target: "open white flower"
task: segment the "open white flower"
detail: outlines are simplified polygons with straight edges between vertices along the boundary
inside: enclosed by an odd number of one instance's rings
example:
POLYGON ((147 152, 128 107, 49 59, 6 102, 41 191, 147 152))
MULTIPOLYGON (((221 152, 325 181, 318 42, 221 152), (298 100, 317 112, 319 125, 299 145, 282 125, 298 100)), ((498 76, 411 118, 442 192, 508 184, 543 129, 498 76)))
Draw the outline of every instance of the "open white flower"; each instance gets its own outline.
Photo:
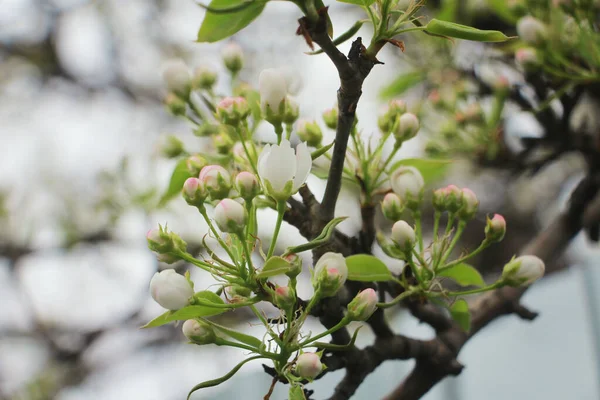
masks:
POLYGON ((277 200, 285 200, 298 191, 300 187, 304 184, 310 172, 312 164, 312 159, 307 147, 306 143, 303 142, 298 145, 295 152, 288 140, 283 139, 279 145, 266 145, 258 159, 258 172, 268 194, 277 200))

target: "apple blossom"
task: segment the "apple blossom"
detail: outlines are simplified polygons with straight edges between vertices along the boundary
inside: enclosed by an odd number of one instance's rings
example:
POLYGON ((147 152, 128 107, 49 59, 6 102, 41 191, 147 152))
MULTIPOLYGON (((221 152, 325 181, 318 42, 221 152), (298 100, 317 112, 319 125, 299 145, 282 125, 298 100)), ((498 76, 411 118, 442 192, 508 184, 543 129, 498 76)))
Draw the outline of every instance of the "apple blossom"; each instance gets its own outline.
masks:
POLYGON ((279 145, 266 145, 262 151, 258 159, 258 172, 268 194, 277 200, 285 200, 298 191, 300 187, 304 184, 310 172, 312 161, 311 155, 305 143, 301 143, 297 146, 295 154, 288 140, 283 139, 279 145))
POLYGON ((193 288, 185 277, 179 274, 174 269, 169 269, 155 273, 150 282, 150 292, 153 299, 164 308, 171 310, 177 310, 188 305, 190 300, 194 294, 193 288))

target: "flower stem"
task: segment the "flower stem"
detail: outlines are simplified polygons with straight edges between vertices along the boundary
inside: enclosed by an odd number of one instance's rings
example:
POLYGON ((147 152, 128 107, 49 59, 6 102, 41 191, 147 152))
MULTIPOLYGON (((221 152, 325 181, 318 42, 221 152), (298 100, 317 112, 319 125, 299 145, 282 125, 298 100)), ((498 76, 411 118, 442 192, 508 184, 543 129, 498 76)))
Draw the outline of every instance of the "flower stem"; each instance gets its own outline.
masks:
POLYGON ((479 246, 479 247, 469 254, 466 255, 447 264, 446 264, 438 269, 438 272, 441 271, 448 269, 465 261, 475 256, 480 253, 490 245, 491 243, 486 240, 484 240, 479 246))
POLYGON ((198 207, 199 210, 216 239, 221 246, 227 253, 230 258, 237 268, 241 268, 234 256, 230 249, 230 246, 227 245, 220 236, 211 221, 207 213, 206 209, 203 204, 201 207, 198 207))
POLYGON ((388 308, 393 306, 412 295, 418 292, 418 289, 414 288, 412 288, 402 293, 396 297, 391 301, 387 303, 377 303, 377 306, 381 308, 388 308))
POLYGON ((459 220, 457 230, 452 241, 440 261, 440 264, 444 264, 447 259, 451 254, 453 250, 458 242, 466 226, 466 221, 464 220, 459 220))
POLYGON ((300 348, 302 348, 311 343, 321 338, 339 330, 347 325, 351 322, 347 317, 344 317, 340 322, 331 328, 299 344, 300 348))
POLYGON ((418 240, 419 250, 421 253, 423 250, 423 246, 422 228, 421 213, 418 209, 412 212, 415 220, 415 233, 417 237, 418 240))
POLYGON ((267 260, 272 256, 275 249, 276 243, 282 222, 285 211, 286 202, 279 200, 277 203, 277 209, 278 215, 273 235, 272 239, 267 255, 267 260))
POLYGON ((487 286, 475 289, 465 291, 457 292, 447 292, 446 295, 451 296, 455 296, 468 295, 480 293, 492 290, 503 286, 504 282, 500 281, 487 286))

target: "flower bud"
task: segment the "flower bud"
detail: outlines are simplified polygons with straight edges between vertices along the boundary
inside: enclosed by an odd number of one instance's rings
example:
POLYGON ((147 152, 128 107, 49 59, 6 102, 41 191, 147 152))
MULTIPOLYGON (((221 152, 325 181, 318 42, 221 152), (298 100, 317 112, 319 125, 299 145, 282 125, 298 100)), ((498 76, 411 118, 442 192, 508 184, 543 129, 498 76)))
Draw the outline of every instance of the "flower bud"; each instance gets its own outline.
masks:
POLYGON ((293 289, 288 286, 280 286, 275 289, 273 296, 273 300, 275 305, 279 308, 283 310, 287 310, 293 308, 296 301, 296 297, 293 289))
POLYGON ((150 282, 150 292, 152 297, 158 304, 167 309, 172 310, 177 310, 188 305, 194 294, 193 288, 185 277, 179 274, 174 269, 169 269, 155 273, 150 282))
POLYGON ((204 202, 208 196, 208 193, 202 182, 198 178, 190 177, 185 181, 182 189, 182 193, 185 200, 189 205, 196 206, 200 206, 204 204, 204 202))
POLYGON ((401 220, 393 224, 392 231, 391 237, 392 241, 398 245, 402 251, 407 252, 411 250, 414 246, 416 239, 415 230, 405 221, 401 220))
POLYGON ((444 189, 447 191, 446 204, 446 208, 448 211, 453 213, 458 211, 463 205, 463 194, 461 190, 457 186, 453 185, 449 185, 444 189))
POLYGON ((407 111, 407 106, 405 101, 400 99, 394 99, 396 100, 391 100, 388 105, 389 106, 388 110, 388 114, 389 112, 395 116, 400 116, 406 113, 407 111))
POLYGON ((502 277, 506 283, 512 286, 530 285, 535 281, 543 276, 545 271, 545 266, 543 261, 538 257, 530 255, 524 255, 512 260, 504 266, 503 270, 502 277))
POLYGON ((287 124, 293 124, 299 117, 299 106, 297 102, 289 97, 287 97, 285 102, 285 106, 284 113, 282 121, 287 124))
POLYGON ((164 102, 170 113, 176 116, 181 116, 185 115, 186 111, 186 102, 173 93, 169 93, 166 97, 164 102))
POLYGON ((347 310, 347 317, 354 321, 367 321, 375 311, 377 307, 378 296, 374 289, 368 288, 358 293, 355 297, 348 305, 347 310))
POLYGON ((202 345, 210 344, 214 343, 216 338, 216 334, 213 327, 209 324, 203 321, 199 320, 190 319, 185 321, 182 327, 183 334, 192 342, 195 344, 202 345))
POLYGON ((260 193, 260 185, 258 180, 256 176, 251 173, 246 171, 242 171, 236 176, 234 184, 235 188, 243 199, 247 201, 250 201, 260 193))
POLYGON ((319 292, 322 297, 333 297, 344 284, 347 278, 348 270, 345 258, 340 253, 326 252, 316 263, 312 279, 313 287, 319 292))
POLYGON ((462 191, 462 207, 459 209, 458 214, 459 218, 465 220, 469 220, 473 218, 476 214, 479 206, 479 201, 476 196, 474 192, 469 189, 465 188, 462 191))
POLYGON ((302 270, 302 262, 303 264, 302 258, 295 253, 292 253, 285 256, 284 259, 288 262, 294 267, 285 274, 290 278, 294 278, 298 276, 301 272, 302 270))
POLYGON ((279 70, 273 69, 265 69, 260 73, 259 80, 259 90, 261 101, 261 107, 266 120, 274 125, 281 124, 284 115, 285 107, 285 103, 287 92, 287 85, 285 77, 279 70))
POLYGON ((337 129, 338 119, 338 109, 339 108, 335 107, 334 108, 328 109, 323 112, 322 117, 325 124, 328 128, 333 129, 337 129))
POLYGON ((172 232, 168 232, 166 229, 159 225, 159 228, 150 230, 146 235, 148 246, 151 250, 164 257, 159 257, 159 260, 170 264, 178 260, 177 253, 186 251, 186 243, 176 234, 172 232))
POLYGON ((244 60, 242 48, 237 44, 233 42, 229 42, 223 49, 221 54, 224 64, 229 71, 234 75, 235 75, 242 69, 244 60))
POLYGON ((213 137, 213 143, 216 149, 219 154, 225 154, 225 155, 229 154, 235 143, 227 132, 223 131, 213 137))
POLYGON ((198 127, 198 128, 194 130, 194 134, 195 136, 204 137, 208 137, 219 133, 221 130, 219 125, 208 123, 203 123, 203 124, 198 127))
POLYGON ((516 27, 518 36, 525 42, 532 45, 539 45, 546 39, 547 35, 547 29, 545 25, 539 20, 532 16, 525 16, 520 19, 517 23, 517 27, 516 27))
POLYGON ((540 60, 537 53, 536 49, 532 48, 519 48, 515 53, 515 58, 516 64, 520 66, 524 71, 529 72, 537 70, 540 65, 540 60))
POLYGON ((225 97, 217 105, 216 111, 217 117, 222 123, 229 125, 236 126, 249 115, 250 109, 245 98, 241 97, 225 97))
POLYGON ((394 171, 390 177, 390 182, 392 189, 406 204, 411 209, 418 207, 421 199, 424 186, 424 180, 420 172, 415 167, 399 167, 394 171))
POLYGON ((320 127, 316 121, 311 121, 303 119, 298 121, 297 126, 297 134, 301 141, 306 142, 309 146, 316 147, 320 147, 323 137, 323 135, 320 127))
POLYGON ((486 217, 485 240, 492 243, 496 242, 500 242, 504 237, 506 232, 506 222, 503 216, 499 214, 494 214, 493 218, 489 220, 489 217, 486 217))
POLYGON ((404 208, 401 199, 397 194, 391 192, 386 194, 382 202, 382 211, 384 216, 389 220, 396 221, 400 219, 404 208))
POLYGON ((448 189, 446 188, 442 188, 435 190, 433 193, 432 201, 434 209, 435 210, 439 212, 443 212, 446 211, 447 207, 448 189))
POLYGON ((239 203, 234 200, 226 198, 219 202, 215 208, 214 214, 214 218, 221 231, 231 233, 240 232, 245 225, 247 217, 245 208, 239 203))
POLYGON ((208 162, 205 158, 199 155, 193 155, 186 160, 186 168, 190 174, 194 176, 198 176, 201 170, 206 166, 207 166, 208 162))
POLYGON ((162 155, 168 158, 174 158, 180 156, 184 151, 183 142, 174 135, 167 135, 164 139, 160 146, 160 151, 162 155))
POLYGON ((211 90, 216 82, 218 77, 215 71, 206 67, 199 67, 195 69, 194 74, 192 85, 195 89, 206 90, 211 90))
POLYGON ((296 363, 295 372, 299 377, 307 379, 313 379, 319 375, 323 371, 324 367, 320 360, 320 356, 316 353, 312 353, 304 353, 298 356, 296 363))
POLYGON ((182 60, 174 60, 169 62, 163 73, 163 77, 170 91, 176 92, 175 93, 185 99, 189 96, 191 84, 191 75, 187 66, 182 60))
POLYGON ((228 195, 231 188, 231 178, 229 172, 219 165, 209 165, 201 169, 199 178, 203 183, 207 190, 213 200, 223 199, 228 195))
POLYGON ((419 120, 414 114, 410 113, 403 113, 399 118, 397 126, 394 135, 397 142, 401 143, 414 137, 417 133, 419 129, 419 120))

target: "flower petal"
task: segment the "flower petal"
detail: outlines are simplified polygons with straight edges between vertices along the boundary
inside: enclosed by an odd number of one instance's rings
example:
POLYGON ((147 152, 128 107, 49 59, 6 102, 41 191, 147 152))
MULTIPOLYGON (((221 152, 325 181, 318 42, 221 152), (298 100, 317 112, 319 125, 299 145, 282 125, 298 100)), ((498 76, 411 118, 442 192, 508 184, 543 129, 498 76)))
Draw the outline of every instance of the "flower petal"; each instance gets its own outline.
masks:
POLYGON ((312 158, 310 153, 305 142, 301 142, 296 148, 296 170, 294 178, 293 192, 297 192, 300 187, 306 182, 312 166, 312 158))

